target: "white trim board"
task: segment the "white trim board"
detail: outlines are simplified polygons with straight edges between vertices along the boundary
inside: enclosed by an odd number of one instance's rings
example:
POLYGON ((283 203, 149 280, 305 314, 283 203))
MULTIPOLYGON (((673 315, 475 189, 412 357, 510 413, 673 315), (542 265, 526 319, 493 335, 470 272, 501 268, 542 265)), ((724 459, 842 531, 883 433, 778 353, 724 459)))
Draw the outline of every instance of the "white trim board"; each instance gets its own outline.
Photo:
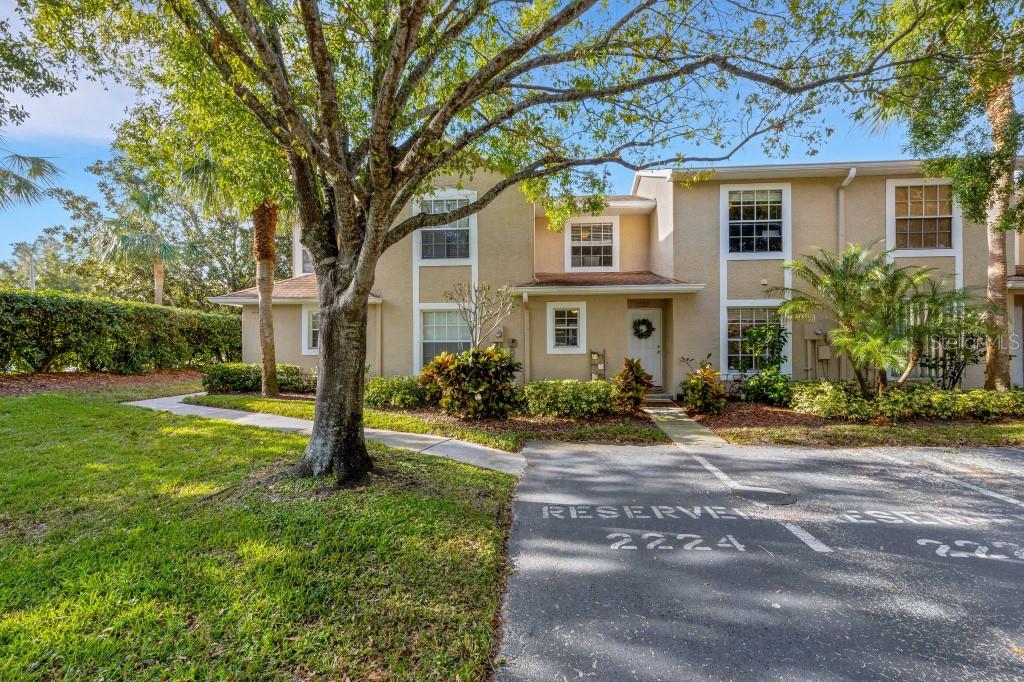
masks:
MULTIPOLYGON (((719 368, 724 378, 728 378, 728 307, 777 307, 784 299, 728 299, 728 264, 734 260, 779 260, 781 264, 792 259, 792 184, 787 182, 779 183, 764 183, 720 184, 719 224, 719 368), (728 192, 751 189, 782 189, 783 252, 741 254, 730 254, 728 242, 728 192)), ((781 368, 784 373, 792 375, 792 320, 786 320, 786 328, 791 333, 785 352, 787 359, 781 368)), ((783 272, 783 285, 787 290, 792 288, 792 272, 786 268, 783 272)))
POLYGON ((545 323, 546 327, 546 352, 550 355, 576 355, 588 353, 587 338, 587 319, 586 302, 580 301, 555 301, 546 303, 545 323), (555 310, 562 310, 572 308, 578 308, 579 314, 578 343, 577 347, 554 347, 554 326, 553 319, 555 310))
MULTIPOLYGON (((443 302, 420 302, 420 268, 439 266, 469 266, 471 270, 471 282, 474 286, 478 283, 479 271, 478 242, 478 214, 472 214, 469 219, 470 259, 434 259, 422 260, 421 255, 422 244, 420 230, 414 231, 412 249, 413 260, 412 285, 413 346, 412 355, 412 374, 418 374, 423 367, 422 348, 422 310, 450 309, 456 307, 455 303, 443 302)), ((477 199, 477 193, 473 190, 466 190, 451 187, 437 189, 433 192, 422 196, 412 204, 413 216, 419 212, 419 201, 431 199, 465 198, 471 203, 477 199)))
POLYGON ((303 304, 301 310, 301 329, 300 350, 303 355, 319 355, 319 348, 313 348, 308 345, 310 335, 311 327, 310 323, 311 313, 319 313, 319 304, 303 304))

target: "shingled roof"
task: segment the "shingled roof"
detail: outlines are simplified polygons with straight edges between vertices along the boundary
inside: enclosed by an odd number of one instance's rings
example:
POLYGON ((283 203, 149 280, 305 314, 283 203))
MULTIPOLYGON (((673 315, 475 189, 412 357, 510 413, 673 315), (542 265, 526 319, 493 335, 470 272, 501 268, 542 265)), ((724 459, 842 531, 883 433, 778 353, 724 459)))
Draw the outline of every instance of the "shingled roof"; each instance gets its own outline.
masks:
MULTIPOLYGON (((316 302, 318 298, 318 290, 315 274, 307 274, 274 282, 273 303, 285 303, 316 302)), ((211 302, 232 305, 246 305, 250 300, 254 305, 258 299, 256 286, 245 289, 220 296, 208 298, 211 302)), ((370 304, 380 303, 381 299, 377 294, 370 294, 370 304)))

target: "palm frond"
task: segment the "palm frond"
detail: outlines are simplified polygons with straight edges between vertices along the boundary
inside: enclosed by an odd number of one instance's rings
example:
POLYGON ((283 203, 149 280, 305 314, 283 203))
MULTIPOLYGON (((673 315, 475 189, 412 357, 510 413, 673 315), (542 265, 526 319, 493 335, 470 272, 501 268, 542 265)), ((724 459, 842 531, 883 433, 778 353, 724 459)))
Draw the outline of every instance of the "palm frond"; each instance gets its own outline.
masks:
POLYGON ((4 150, 8 153, 0 159, 0 210, 5 210, 19 204, 36 204, 45 197, 46 189, 52 187, 56 179, 60 174, 59 168, 48 159, 18 154, 4 150))

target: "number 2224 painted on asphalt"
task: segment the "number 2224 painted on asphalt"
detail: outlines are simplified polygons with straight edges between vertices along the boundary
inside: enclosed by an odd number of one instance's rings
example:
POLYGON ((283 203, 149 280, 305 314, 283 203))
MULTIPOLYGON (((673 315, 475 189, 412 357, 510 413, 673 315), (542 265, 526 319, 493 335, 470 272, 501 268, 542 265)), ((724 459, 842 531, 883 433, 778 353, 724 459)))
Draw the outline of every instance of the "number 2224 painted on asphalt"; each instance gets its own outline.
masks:
MULTIPOLYGON (((713 550, 711 546, 704 545, 704 540, 702 536, 694 534, 668 534, 667 539, 683 543, 678 549, 695 551, 704 550, 713 550)), ((649 532, 639 536, 639 545, 648 550, 673 550, 676 546, 666 543, 666 535, 661 533, 649 532)), ((607 535, 607 539, 613 541, 610 546, 612 549, 629 550, 636 550, 640 548, 631 534, 619 532, 607 535)), ((717 543, 716 547, 736 550, 741 552, 745 551, 745 547, 731 535, 726 535, 717 543)))
MULTIPOLYGON (((923 546, 936 545, 935 553, 940 557, 949 558, 973 558, 1005 560, 1011 558, 1004 554, 990 554, 987 546, 968 540, 957 540, 952 543, 955 547, 967 549, 974 546, 974 551, 951 551, 950 545, 941 542, 937 540, 923 538, 917 540, 917 544, 923 546)), ((997 541, 990 544, 995 549, 1005 549, 1011 552, 1015 557, 1024 559, 1024 549, 1014 543, 997 541)))

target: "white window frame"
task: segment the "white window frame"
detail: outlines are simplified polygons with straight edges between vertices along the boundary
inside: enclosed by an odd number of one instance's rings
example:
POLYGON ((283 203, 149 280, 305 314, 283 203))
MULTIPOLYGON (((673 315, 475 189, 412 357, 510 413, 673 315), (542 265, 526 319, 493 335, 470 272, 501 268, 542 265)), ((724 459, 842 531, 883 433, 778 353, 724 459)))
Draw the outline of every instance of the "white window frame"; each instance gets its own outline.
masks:
POLYGON ((952 206, 952 246, 947 248, 906 248, 896 249, 895 191, 897 187, 908 186, 952 185, 952 180, 945 178, 899 178, 886 180, 885 206, 886 216, 886 250, 892 250, 891 257, 899 258, 954 257, 956 287, 963 287, 963 223, 962 210, 955 198, 951 196, 952 206))
MULTIPOLYGON (((417 347, 415 351, 417 366, 420 370, 427 360, 423 357, 423 345, 426 341, 423 337, 423 314, 429 312, 436 312, 458 310, 457 304, 438 304, 424 304, 419 307, 418 315, 419 319, 419 329, 417 335, 416 345, 417 347)), ((468 338, 470 345, 472 348, 472 339, 468 338)))
MULTIPOLYGON (((428 259, 422 259, 422 230, 432 228, 425 228, 417 229, 413 234, 414 266, 434 267, 441 266, 476 266, 478 247, 477 213, 468 216, 469 226, 469 257, 465 258, 428 259)), ((466 199, 470 204, 477 200, 477 193, 472 190, 463 190, 452 188, 446 188, 424 195, 413 202, 413 215, 418 215, 420 211, 420 202, 430 200, 466 199)), ((438 230, 443 226, 437 226, 438 230)))
POLYGON ((620 225, 619 216, 590 216, 588 217, 579 217, 570 219, 563 230, 564 236, 564 272, 619 272, 620 234, 620 225), (593 224, 594 223, 612 223, 612 266, 602 266, 576 267, 572 266, 572 226, 577 225, 593 224))
POLYGON ((792 200, 791 183, 747 183, 743 184, 720 184, 720 247, 723 257, 728 260, 777 260, 790 258, 792 239, 792 200), (740 252, 734 253, 729 251, 729 193, 747 190, 782 190, 782 249, 778 251, 754 252, 740 252))
POLYGON ((567 355, 584 354, 588 352, 587 339, 587 322, 586 303, 581 301, 573 302, 557 301, 546 303, 546 349, 548 354, 567 355), (554 314, 556 310, 562 310, 574 308, 579 309, 579 320, 578 343, 577 347, 555 347, 554 314))
MULTIPOLYGON (((723 380, 729 380, 758 373, 755 371, 741 372, 728 370, 728 308, 777 308, 783 304, 786 299, 774 298, 772 299, 724 299, 720 308, 719 365, 723 380)), ((781 373, 792 376, 793 356, 792 319, 784 318, 780 321, 790 334, 783 352, 786 358, 780 369, 781 373)))
POLYGON ((312 325, 311 321, 313 313, 319 313, 321 307, 317 304, 304 304, 301 308, 301 332, 302 336, 301 341, 301 353, 304 355, 319 355, 319 347, 311 347, 309 344, 312 325))

